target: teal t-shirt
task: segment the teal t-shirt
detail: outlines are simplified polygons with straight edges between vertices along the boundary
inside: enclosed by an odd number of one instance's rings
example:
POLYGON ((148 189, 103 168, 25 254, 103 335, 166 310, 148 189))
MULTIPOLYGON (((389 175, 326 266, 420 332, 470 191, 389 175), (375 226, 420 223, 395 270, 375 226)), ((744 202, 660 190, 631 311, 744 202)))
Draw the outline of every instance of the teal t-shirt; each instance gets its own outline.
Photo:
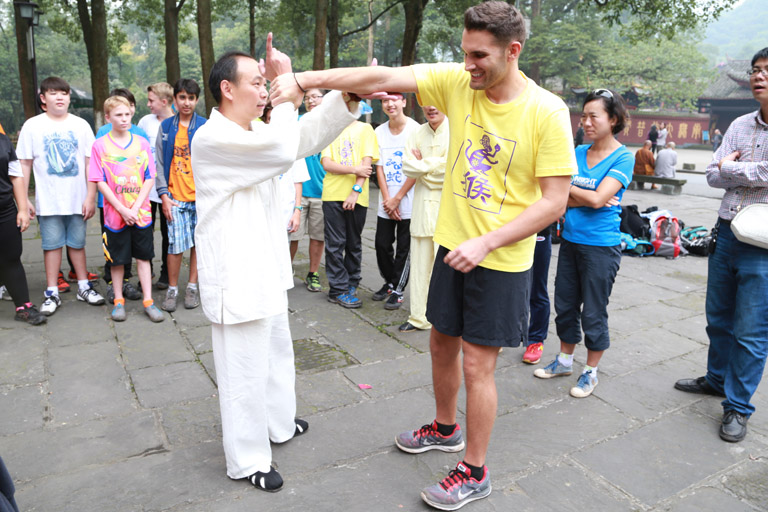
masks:
MULTIPOLYGON (((603 207, 596 209, 588 207, 569 207, 566 213, 563 237, 570 242, 594 246, 614 246, 620 244, 620 221, 621 205, 609 207, 603 207)), ((588 190, 596 190, 606 175, 620 181, 623 187, 615 194, 621 202, 624 191, 631 182, 634 164, 634 155, 623 145, 590 169, 587 164, 587 151, 592 144, 578 146, 575 151, 578 168, 578 173, 572 177, 572 185, 588 190)))
POLYGON ((326 172, 322 166, 320 154, 319 153, 305 158, 310 180, 303 183, 302 194, 304 197, 315 198, 322 198, 323 182, 326 172))

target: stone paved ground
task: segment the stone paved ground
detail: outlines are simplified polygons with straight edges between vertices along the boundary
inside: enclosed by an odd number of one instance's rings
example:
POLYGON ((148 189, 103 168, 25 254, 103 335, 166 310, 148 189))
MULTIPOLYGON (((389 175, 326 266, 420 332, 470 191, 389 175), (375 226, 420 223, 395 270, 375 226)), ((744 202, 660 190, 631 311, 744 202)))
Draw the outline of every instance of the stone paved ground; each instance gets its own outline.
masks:
MULTIPOLYGON (((201 311, 180 309, 157 326, 140 314, 139 303, 129 302, 127 322, 113 324, 106 306, 92 307, 75 301, 72 293, 64 295, 64 306, 41 328, 13 322, 11 302, 0 302, 0 451, 16 482, 18 503, 23 511, 373 511, 428 510, 419 498, 419 490, 443 477, 459 458, 447 453, 407 455, 393 447, 394 434, 430 422, 434 415, 427 333, 400 334, 396 327, 407 318, 407 309, 391 313, 366 298, 380 286, 373 251, 375 211, 370 210, 365 235, 363 308, 353 312, 328 303, 324 294, 310 294, 299 284, 289 293, 291 322, 296 354, 299 414, 311 423, 308 434, 274 449, 274 457, 286 481, 284 491, 272 495, 226 478, 209 326, 201 311)), ((707 270, 705 258, 691 257, 675 260, 624 257, 609 309, 613 345, 600 364, 600 384, 592 397, 578 401, 567 394, 576 377, 545 382, 532 377, 533 367, 521 364, 522 349, 504 349, 498 365, 499 410, 488 458, 495 492, 465 509, 474 511, 543 510, 641 511, 768 510, 768 392, 758 391, 748 437, 740 444, 723 443, 717 435, 721 410, 718 399, 685 394, 671 388, 677 378, 704 374, 707 346, 703 309, 707 270)), ((625 204, 667 207, 689 224, 714 224, 718 200, 688 195, 670 197, 646 190, 626 193, 625 204)), ((43 287, 41 254, 35 232, 27 235, 24 259, 35 301, 43 287)), ((90 223, 88 267, 95 272, 101 262, 96 224, 90 223)), ((301 245, 295 275, 306 275, 306 244, 301 245)), ((553 328, 542 358, 549 361, 557 351, 553 328)), ((577 351, 577 368, 584 364, 584 348, 577 351)))

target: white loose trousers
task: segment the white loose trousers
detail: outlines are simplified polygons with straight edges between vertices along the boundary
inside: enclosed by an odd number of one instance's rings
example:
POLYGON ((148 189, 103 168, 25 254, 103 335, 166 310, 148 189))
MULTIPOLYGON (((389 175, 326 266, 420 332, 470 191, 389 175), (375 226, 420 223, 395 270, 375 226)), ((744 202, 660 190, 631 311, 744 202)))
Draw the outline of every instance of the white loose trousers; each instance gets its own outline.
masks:
POLYGON ((430 329, 431 325, 426 318, 426 310, 429 287, 436 254, 439 246, 434 243, 432 237, 424 237, 411 235, 410 258, 410 314, 408 322, 418 329, 430 329))
POLYGON ((272 460, 270 440, 277 443, 284 442, 292 438, 295 432, 295 415, 296 411, 294 355, 287 312, 266 318, 238 324, 212 324, 212 341, 221 412, 224 449, 228 476, 234 479, 245 478, 258 471, 268 473, 272 460))

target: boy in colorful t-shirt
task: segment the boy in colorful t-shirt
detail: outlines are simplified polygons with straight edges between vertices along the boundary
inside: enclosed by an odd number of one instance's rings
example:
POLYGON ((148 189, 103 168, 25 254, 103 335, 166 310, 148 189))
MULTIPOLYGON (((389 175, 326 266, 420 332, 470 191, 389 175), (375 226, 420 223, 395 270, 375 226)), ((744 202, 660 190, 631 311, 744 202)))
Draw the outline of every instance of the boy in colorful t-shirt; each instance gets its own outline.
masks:
POLYGON ((99 190, 104 196, 104 221, 103 246, 105 258, 110 262, 115 295, 114 306, 111 314, 113 321, 124 321, 126 317, 122 283, 126 264, 130 266, 132 257, 136 259, 145 312, 153 322, 163 322, 164 316, 154 305, 151 295, 151 269, 150 262, 154 256, 153 234, 149 193, 153 186, 156 173, 149 143, 145 138, 134 136, 130 131, 132 115, 128 101, 124 97, 112 96, 105 101, 104 110, 106 120, 112 124, 112 130, 105 136, 94 142, 89 167, 89 181, 97 183, 99 190))

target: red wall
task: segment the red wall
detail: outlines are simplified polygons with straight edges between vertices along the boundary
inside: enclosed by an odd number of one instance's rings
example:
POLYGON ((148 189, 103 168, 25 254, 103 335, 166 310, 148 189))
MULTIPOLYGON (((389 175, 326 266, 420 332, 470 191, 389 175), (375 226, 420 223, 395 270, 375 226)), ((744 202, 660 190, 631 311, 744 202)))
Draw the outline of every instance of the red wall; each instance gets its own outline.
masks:
MULTIPOLYGON (((668 131, 667 142, 671 141, 679 145, 687 143, 702 144, 702 132, 709 129, 709 115, 668 116, 649 113, 636 113, 630 112, 630 117, 623 131, 619 133, 617 137, 621 142, 642 145, 647 138, 651 125, 655 122, 659 130, 661 122, 666 122, 668 131)), ((575 135, 580 120, 581 112, 571 112, 572 131, 575 135)))

